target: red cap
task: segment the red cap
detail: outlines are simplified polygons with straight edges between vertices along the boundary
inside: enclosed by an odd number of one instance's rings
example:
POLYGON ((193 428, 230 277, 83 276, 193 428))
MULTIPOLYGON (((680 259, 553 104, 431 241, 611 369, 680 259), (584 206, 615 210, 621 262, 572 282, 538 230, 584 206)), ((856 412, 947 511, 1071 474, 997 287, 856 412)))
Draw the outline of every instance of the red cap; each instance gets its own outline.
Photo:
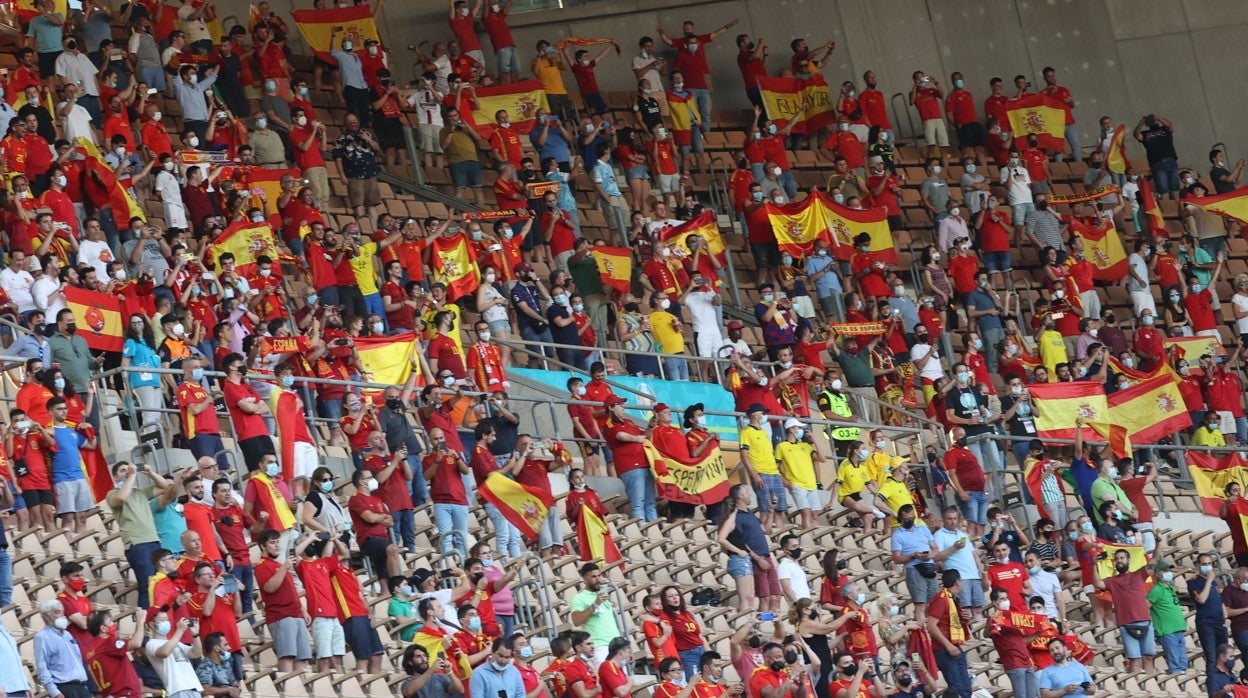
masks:
POLYGON ((612 393, 606 397, 603 401, 605 406, 610 407, 619 404, 624 404, 627 402, 624 398, 612 393))
POLYGON ((657 403, 653 408, 653 412, 656 414, 671 410, 670 409, 669 406, 664 403, 657 403))
POLYGON ((730 330, 737 329, 743 329, 744 327, 743 323, 738 320, 732 320, 727 323, 726 327, 730 330))

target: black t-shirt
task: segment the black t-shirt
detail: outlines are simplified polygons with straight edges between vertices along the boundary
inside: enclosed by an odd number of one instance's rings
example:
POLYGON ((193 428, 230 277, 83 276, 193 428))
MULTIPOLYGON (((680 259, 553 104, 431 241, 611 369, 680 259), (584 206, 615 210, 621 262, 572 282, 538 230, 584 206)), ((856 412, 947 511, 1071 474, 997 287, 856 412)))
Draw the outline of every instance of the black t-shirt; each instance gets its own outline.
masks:
POLYGON ((662 115, 660 105, 656 99, 650 97, 638 96, 637 102, 632 109, 639 115, 648 130, 653 130, 654 127, 662 123, 662 115))
POLYGON ((1219 194, 1228 193, 1236 188, 1234 183, 1222 181, 1222 177, 1229 177, 1230 171, 1224 167, 1213 167, 1210 172, 1210 176, 1216 193, 1219 194))
POLYGON ((1177 160, 1177 155, 1173 143, 1173 133, 1171 129, 1159 123, 1153 128, 1143 131, 1141 135, 1143 144, 1146 150, 1147 160, 1151 165, 1167 159, 1177 160))
MULTIPOLYGON (((1024 437, 1033 438, 1037 436, 1033 414, 1030 410, 1030 403, 1023 403, 1027 406, 1016 410, 1013 417, 1007 423, 1010 435, 1024 437), (1028 414, 1023 414, 1024 410, 1028 414)), ((1007 411, 1019 401, 1011 394, 1007 394, 1000 397, 1002 413, 1007 411)))
POLYGON ((575 322, 570 323, 563 327, 559 327, 554 321, 555 318, 571 318, 571 312, 567 307, 556 303, 551 305, 547 310, 546 316, 549 322, 553 340, 555 344, 577 345, 581 344, 577 327, 575 322))
MULTIPOLYGON (((948 394, 946 398, 946 406, 953 409, 957 417, 964 419, 972 419, 981 414, 981 408, 986 408, 988 403, 987 397, 981 394, 977 388, 969 386, 965 388, 954 387, 948 394)), ((968 437, 987 433, 991 431, 992 427, 986 424, 968 424, 962 425, 968 437)))

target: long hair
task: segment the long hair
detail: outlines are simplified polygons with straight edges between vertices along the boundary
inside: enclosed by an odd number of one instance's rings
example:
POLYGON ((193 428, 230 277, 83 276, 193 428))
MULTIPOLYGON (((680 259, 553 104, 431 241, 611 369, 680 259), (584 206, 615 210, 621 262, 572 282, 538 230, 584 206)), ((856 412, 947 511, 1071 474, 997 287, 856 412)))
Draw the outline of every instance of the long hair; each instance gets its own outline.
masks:
POLYGON ((147 347, 155 349, 154 333, 150 322, 146 316, 140 313, 135 313, 130 316, 129 320, 131 324, 135 318, 140 318, 143 324, 143 329, 138 331, 134 329, 133 325, 128 323, 125 335, 127 339, 132 339, 138 342, 144 343, 147 347))
POLYGON ((685 600, 680 588, 674 585, 670 585, 663 588, 660 592, 660 596, 664 610, 670 613, 685 613, 687 610, 685 600), (669 605, 667 601, 667 594, 669 590, 674 590, 678 593, 679 603, 675 606, 669 605))
POLYGON ((43 372, 45 373, 42 381, 43 386, 50 391, 53 395, 60 396, 76 394, 75 386, 70 382, 61 369, 57 368, 52 368, 43 372), (55 379, 58 375, 65 380, 65 386, 63 390, 58 390, 55 386, 55 379))

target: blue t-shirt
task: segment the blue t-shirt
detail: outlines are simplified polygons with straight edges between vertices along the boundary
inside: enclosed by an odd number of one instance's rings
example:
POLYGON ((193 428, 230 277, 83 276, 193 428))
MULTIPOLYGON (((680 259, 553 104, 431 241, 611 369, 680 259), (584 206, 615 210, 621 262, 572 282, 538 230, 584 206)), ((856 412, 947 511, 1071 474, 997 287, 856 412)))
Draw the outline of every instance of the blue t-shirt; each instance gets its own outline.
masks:
POLYGON ((52 457, 52 484, 85 479, 85 474, 80 453, 80 449, 87 441, 86 437, 78 430, 66 426, 64 427, 54 427, 54 438, 56 450, 52 457))
POLYGON ((577 207, 572 187, 568 185, 570 177, 567 173, 557 170, 545 175, 545 180, 550 181, 559 182, 561 185, 557 194, 557 205, 561 210, 570 211, 575 211, 577 207))
POLYGON ((528 134, 538 153, 539 159, 552 158, 559 163, 567 163, 571 160, 569 144, 564 138, 562 133, 558 128, 553 126, 548 129, 546 138, 543 144, 537 146, 537 140, 543 130, 540 125, 528 134))
MULTIPOLYGON (((1062 690, 1067 686, 1072 684, 1079 685, 1086 682, 1091 683, 1092 679, 1086 668, 1077 661, 1068 659, 1064 666, 1055 664, 1046 668, 1039 673, 1038 680, 1040 689, 1057 690, 1062 690)), ((1080 688, 1074 692, 1066 695, 1078 698, 1088 695, 1080 688)))
POLYGON ((187 531, 187 524, 183 515, 179 510, 179 504, 175 501, 162 509, 159 505, 159 498, 154 497, 149 501, 153 516, 153 521, 157 531, 161 546, 178 555, 182 554, 183 548, 181 541, 181 535, 187 531))
MULTIPOLYGON (((123 350, 123 358, 130 358, 130 368, 158 368, 162 365, 160 358, 155 351, 144 342, 137 341, 131 338, 126 340, 123 350)), ((138 371, 128 373, 131 388, 146 387, 159 387, 160 383, 159 374, 147 372, 138 371)))
MULTIPOLYGON (((930 553, 934 540, 932 533, 926 526, 916 523, 910 530, 900 526, 893 528, 891 538, 891 551, 901 553, 903 556, 925 551, 930 553)), ((916 558, 905 563, 906 568, 911 568, 921 563, 933 561, 930 555, 927 559, 916 558)))
POLYGON ((830 266, 833 270, 814 281, 817 298, 824 298, 836 293, 842 293, 843 289, 835 266, 839 263, 837 259, 830 255, 824 256, 815 255, 805 258, 805 268, 808 278, 819 272, 830 266))
MULTIPOLYGON (((30 21, 27 35, 35 39, 37 53, 59 53, 63 50, 62 41, 63 34, 62 27, 50 21, 40 14, 30 21)), ((57 17, 63 19, 62 13, 52 13, 57 17)))
MULTIPOLYGON (((1210 622, 1220 624, 1225 621, 1222 597, 1218 583, 1214 582, 1205 603, 1196 603, 1196 622, 1210 622)), ((1203 576, 1187 580, 1187 589, 1193 598, 1203 590, 1207 581, 1203 576)))
MULTIPOLYGON (((988 310, 997 307, 991 296, 977 289, 967 294, 966 302, 969 307, 978 311, 988 310)), ((992 329, 1003 329, 1001 317, 993 315, 980 315, 976 318, 981 330, 992 329)))

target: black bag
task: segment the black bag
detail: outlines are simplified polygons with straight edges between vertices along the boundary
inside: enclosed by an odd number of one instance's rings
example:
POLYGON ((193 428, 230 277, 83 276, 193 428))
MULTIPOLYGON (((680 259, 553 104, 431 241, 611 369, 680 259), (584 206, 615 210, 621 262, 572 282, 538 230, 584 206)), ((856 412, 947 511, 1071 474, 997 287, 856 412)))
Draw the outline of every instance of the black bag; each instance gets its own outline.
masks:
POLYGON ((1143 621, 1141 622, 1129 623, 1123 626, 1129 636, 1138 641, 1144 639, 1148 633, 1152 632, 1151 621, 1143 621))
POLYGON ((23 457, 18 459, 14 459, 13 464, 13 472, 16 477, 24 477, 30 475, 30 470, 25 459, 23 457))
POLYGON ((927 579, 935 579, 937 576, 936 567, 934 563, 930 562, 923 562, 916 565, 915 567, 918 573, 923 577, 927 579))
POLYGON ((693 592, 690 598, 691 605, 696 606, 705 606, 703 605, 715 606, 719 605, 720 599, 718 591, 711 588, 702 588, 693 592))

